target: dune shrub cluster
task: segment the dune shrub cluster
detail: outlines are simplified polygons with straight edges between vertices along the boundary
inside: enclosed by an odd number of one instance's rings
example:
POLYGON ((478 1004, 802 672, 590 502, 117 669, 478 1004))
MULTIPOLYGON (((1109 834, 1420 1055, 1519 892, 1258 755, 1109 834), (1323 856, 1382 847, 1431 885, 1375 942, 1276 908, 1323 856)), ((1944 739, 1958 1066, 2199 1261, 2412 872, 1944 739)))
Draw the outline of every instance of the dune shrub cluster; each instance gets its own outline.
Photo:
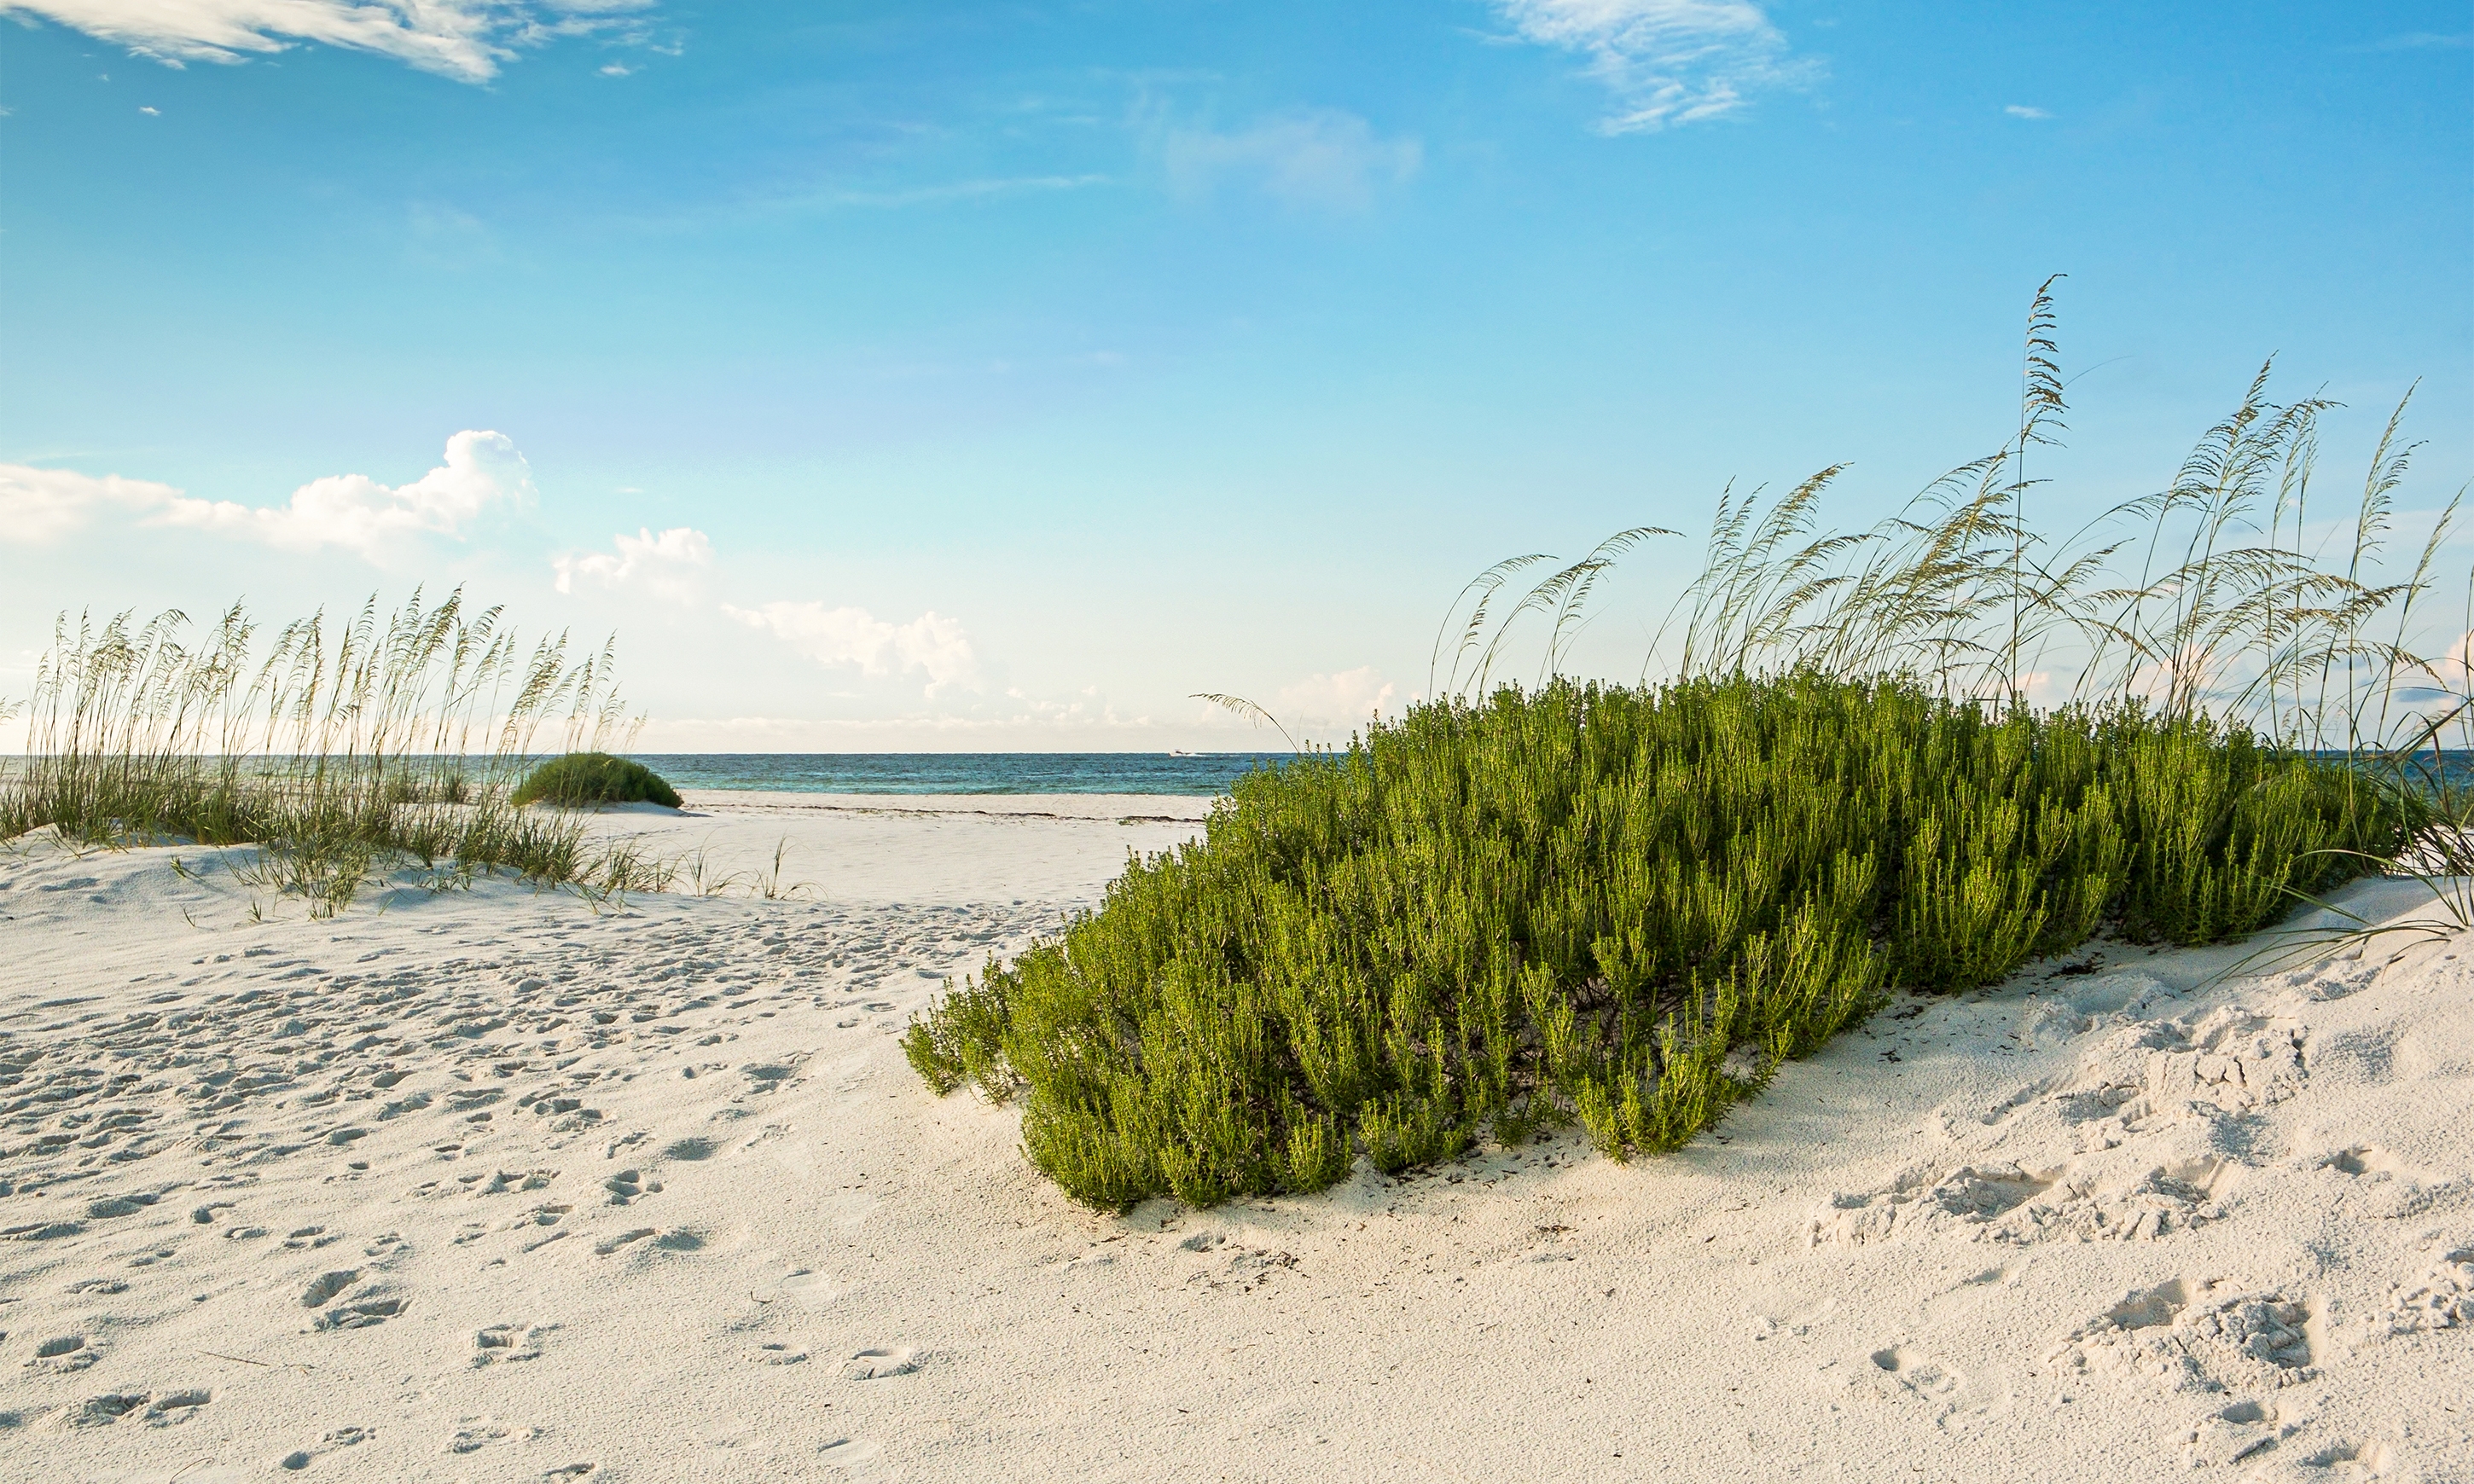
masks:
MULTIPOLYGON (((1703 557, 1629 687, 1566 679, 1598 585, 1628 551, 1676 533, 1639 525, 1566 565, 1535 554, 1498 562, 1463 588, 1438 634, 1426 703, 1349 742, 1243 778, 1196 844, 1130 866, 1100 904, 1009 965, 992 962, 912 1024, 905 1048, 931 1086, 1021 1097, 1028 1156, 1076 1198, 1105 1209, 1166 1193, 1193 1203, 1329 1185, 1359 1155, 1393 1172, 1570 1118, 1613 1157, 1677 1147, 1894 989, 1961 992, 2108 931, 2135 940, 2198 945, 2255 932, 2328 887, 2438 841, 2465 842, 2471 806, 2445 787, 2440 731, 2474 729, 2462 646, 2417 655, 2417 608, 2456 510, 2439 513, 2409 575, 2384 580, 2380 556, 2412 452, 2390 416, 2346 524, 2331 525, 2313 490, 2326 399, 2270 402, 2266 369, 2158 491, 2121 503, 2068 539, 2050 540, 2028 518, 2053 502, 2039 474, 2065 413, 2050 281, 2034 296, 2024 343, 2019 423, 1999 450, 1957 467, 1892 517, 1855 533, 1821 528, 1816 511, 1844 467, 1826 468, 1779 497, 1722 495, 1703 557), (1540 665, 1526 688, 1501 679, 1532 647, 1540 665)), ((1201 698, 1271 722, 1241 696, 1201 698)))
POLYGON ((515 788, 508 801, 518 807, 538 802, 567 807, 648 802, 674 809, 681 805, 681 798, 666 780, 641 763, 597 751, 568 754, 537 765, 515 788))
POLYGON ((1482 1137, 1516 1144, 1540 1125, 1576 1119, 1610 1156, 1687 1142, 1785 1060, 1812 1052, 1891 986, 1952 992, 1985 984, 2109 926, 2135 938, 2196 945, 2252 931, 2397 846, 2407 824, 2391 794, 2351 768, 2261 746, 2246 733, 2140 711, 1991 714, 1903 682, 1841 682, 1805 674, 1631 688, 1569 683, 1421 706, 1338 753, 1313 754, 1242 778, 1196 844, 1130 866, 1096 913, 947 997, 906 1041, 913 1065, 941 1091, 970 1080, 999 1097, 1022 1090, 1029 1158, 1078 1199, 1107 1209, 1170 1192, 1194 1204, 1331 1185, 1361 1149, 1386 1172, 1455 1156, 1482 1137))

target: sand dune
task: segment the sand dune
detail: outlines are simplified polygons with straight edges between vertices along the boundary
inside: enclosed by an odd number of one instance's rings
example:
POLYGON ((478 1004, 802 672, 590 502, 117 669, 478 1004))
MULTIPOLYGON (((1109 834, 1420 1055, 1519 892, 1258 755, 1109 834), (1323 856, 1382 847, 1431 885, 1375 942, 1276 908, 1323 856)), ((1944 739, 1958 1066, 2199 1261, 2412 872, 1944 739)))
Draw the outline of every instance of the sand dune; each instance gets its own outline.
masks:
MULTIPOLYGON (((595 826, 704 856, 710 878, 813 888, 793 900, 662 895, 601 907, 502 881, 436 896, 408 880, 327 922, 248 891, 206 850, 77 853, 38 840, 0 858, 0 1470, 11 1478, 860 1479, 2474 1479, 2474 966, 2448 945, 2208 984, 2233 955, 2104 947, 1989 993, 1891 1006, 1679 1156, 1615 1166, 1567 1136, 1394 1183, 1366 1170, 1325 1196, 1191 1211, 1154 1202, 1117 1219, 1077 1209, 1023 1164, 1014 1113, 924 1090, 892 1037, 945 976, 1017 946, 1098 892, 1125 856, 1190 834, 1200 801, 866 801, 695 796, 683 815, 614 814, 595 826)), ((2352 894, 2360 910, 2411 911, 2413 887, 2372 882, 2352 894)))

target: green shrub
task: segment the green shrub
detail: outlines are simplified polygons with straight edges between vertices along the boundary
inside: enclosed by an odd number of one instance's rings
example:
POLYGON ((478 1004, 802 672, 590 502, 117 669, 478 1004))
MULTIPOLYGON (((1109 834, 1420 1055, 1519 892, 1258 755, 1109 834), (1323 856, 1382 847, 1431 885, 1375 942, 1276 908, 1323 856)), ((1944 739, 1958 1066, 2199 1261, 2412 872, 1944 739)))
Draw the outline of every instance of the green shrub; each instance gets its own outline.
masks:
POLYGON ((640 763, 596 752, 568 754, 540 764, 521 781, 510 800, 517 806, 539 802, 569 806, 648 802, 675 809, 681 805, 680 796, 664 779, 640 763))
POLYGON ((1455 1156, 1483 1136, 1515 1143, 1539 1125, 1577 1120, 1609 1156, 1679 1147, 1764 1082, 1781 1061, 1809 1054, 1893 987, 1953 993, 1999 980, 2033 956, 2070 949, 2109 922, 2132 936, 2192 945, 2251 932, 2285 914, 2292 889, 2320 889, 2365 868, 2349 850, 2391 855, 2407 832, 2406 803, 2354 771, 2195 719, 2135 709, 2001 714, 1899 681, 1848 682, 1808 674, 1626 688, 1568 683, 1419 706, 1337 753, 1317 754, 1241 778, 1196 844, 1136 863, 1058 937, 951 993, 907 1036, 911 1062, 940 1092, 970 1080, 994 1095, 1023 1091, 1027 1154, 1077 1199, 1106 1209, 1167 1193, 1192 1203, 1322 1187, 1345 1176, 1357 1147, 1387 1173, 1455 1156))

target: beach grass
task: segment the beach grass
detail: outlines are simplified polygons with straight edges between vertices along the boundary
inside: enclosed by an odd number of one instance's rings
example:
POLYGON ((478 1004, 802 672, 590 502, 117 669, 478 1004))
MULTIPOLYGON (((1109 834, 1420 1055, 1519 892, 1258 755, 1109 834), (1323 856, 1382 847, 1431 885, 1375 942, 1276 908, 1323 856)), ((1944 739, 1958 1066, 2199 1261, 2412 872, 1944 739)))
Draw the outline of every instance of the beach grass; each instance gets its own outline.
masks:
POLYGON ((1129 866, 1100 905, 1009 964, 993 961, 910 1025, 905 1050, 931 1087, 1022 1100, 1025 1151, 1074 1198, 1104 1209, 1170 1194, 1193 1205, 1328 1186, 1364 1157, 1394 1173, 1575 1120, 1613 1158, 1677 1148, 1896 990, 1954 993, 2105 934, 2188 945, 2244 937, 2431 837, 2450 800, 2411 780, 2411 759, 2469 715, 2462 660, 2420 656, 2413 641, 2452 503, 2405 574, 2383 581, 2380 556, 2410 454, 2391 417, 2347 524, 2332 543, 2311 504, 2323 399, 2272 403, 2265 370, 2165 487, 2058 542, 2031 525, 2029 460, 2055 439, 2064 411, 2050 281, 2036 296, 2025 337, 2020 421, 2003 448, 1953 470, 1891 521, 1843 534, 1817 519, 1835 467, 1777 496, 1723 494, 1703 562, 1631 684, 1579 682, 1563 673, 1597 586, 1630 549, 1673 533, 1637 526, 1568 564, 1534 554, 1496 563, 1465 587, 1438 633, 1428 699, 1348 742, 1242 778, 1195 844, 1129 866), (1506 677, 1532 651, 1526 684, 1506 677))
POLYGON ((451 885, 496 870, 597 893, 660 887, 663 870, 635 852, 592 845, 575 816, 521 807, 511 789, 549 735, 573 752, 628 730, 610 648, 573 658, 566 634, 526 645, 495 610, 471 610, 458 591, 432 605, 417 592, 398 610, 381 610, 374 600, 340 625, 320 614, 284 625, 261 645, 259 626, 237 605, 203 628, 174 610, 139 624, 130 616, 61 618, 26 702, 27 755, 0 777, 0 841, 51 826, 72 841, 109 846, 153 842, 259 848, 232 868, 249 884, 307 898, 321 914, 341 909, 378 873, 417 863, 433 882, 451 885))

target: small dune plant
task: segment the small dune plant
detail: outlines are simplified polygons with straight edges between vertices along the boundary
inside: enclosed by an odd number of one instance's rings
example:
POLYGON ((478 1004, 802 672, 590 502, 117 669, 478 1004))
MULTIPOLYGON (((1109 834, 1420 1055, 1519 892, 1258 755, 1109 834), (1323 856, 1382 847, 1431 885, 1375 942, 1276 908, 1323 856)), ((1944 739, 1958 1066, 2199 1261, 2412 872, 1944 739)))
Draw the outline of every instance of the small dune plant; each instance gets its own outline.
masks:
POLYGON ((568 754, 543 762, 523 778, 510 797, 511 804, 521 806, 538 802, 566 807, 648 802, 678 809, 682 799, 667 781, 643 764, 599 751, 568 754))
POLYGON ((1777 500, 1722 498, 1706 560, 1637 683, 1584 682, 1563 669, 1592 587, 1627 548, 1670 533, 1636 528, 1569 565, 1516 557, 1469 585, 1438 637, 1431 699, 1350 740, 1241 778, 1195 843, 1138 861, 1054 938, 949 990, 904 1041, 928 1084, 1021 1100, 1027 1156, 1076 1199, 1105 1209, 1166 1194, 1195 1205, 1331 1185, 1362 1157, 1391 1174, 1576 1121, 1609 1157, 1675 1149, 1895 991, 1961 993, 2104 933, 2187 945, 2252 935, 2316 894, 2394 860, 2436 818, 2431 794, 2402 782, 2396 741, 2462 707, 2463 669, 2413 658, 2404 643, 2447 518, 2408 578, 2381 585, 2370 574, 2405 460, 2390 430, 2335 559, 2303 534, 2320 403, 2269 404, 2265 373, 2159 494, 2119 508, 2090 540, 2054 550, 2029 525, 2026 465, 2063 411, 2048 291, 2029 319, 2022 423, 2007 447, 1945 478, 1898 518, 1852 535, 1814 530, 1829 469, 1777 500), (1524 621, 1544 653, 1532 682, 1501 678, 1524 621))
POLYGON ((497 869, 597 892, 660 885, 661 869, 628 845, 590 845, 579 821, 515 808, 509 793, 546 731, 577 750, 631 731, 633 724, 617 695, 611 648, 572 659, 565 636, 525 645, 496 610, 470 610, 459 591, 433 605, 418 592, 393 612, 371 603, 341 626, 320 615, 287 624, 263 643, 256 623, 237 606, 201 631, 177 610, 137 625, 130 617, 61 619, 23 711, 27 754, 0 773, 0 842, 49 826, 75 841, 111 846, 166 842, 258 847, 247 879, 308 898, 321 915, 339 910, 374 874, 393 863, 417 863, 444 882, 497 869))

